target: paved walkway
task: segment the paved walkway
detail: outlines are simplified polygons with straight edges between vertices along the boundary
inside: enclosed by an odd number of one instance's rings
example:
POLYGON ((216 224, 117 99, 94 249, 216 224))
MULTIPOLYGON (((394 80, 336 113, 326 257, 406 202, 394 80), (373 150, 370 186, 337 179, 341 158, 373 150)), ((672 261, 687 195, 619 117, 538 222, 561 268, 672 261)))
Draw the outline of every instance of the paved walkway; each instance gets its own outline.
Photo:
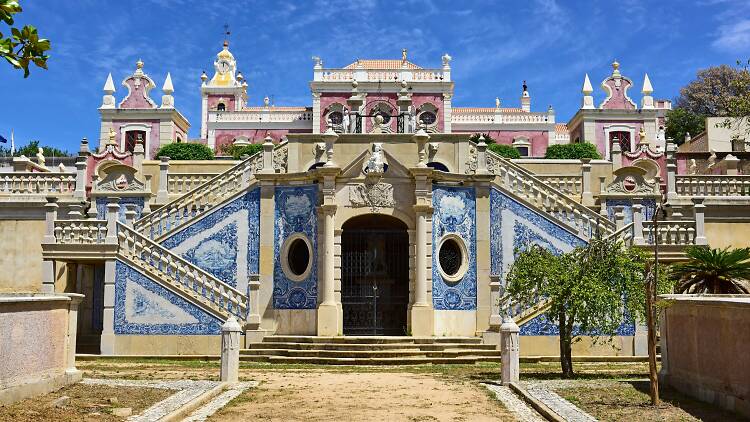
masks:
POLYGON ((506 408, 513 413, 519 422, 545 422, 546 420, 530 407, 512 391, 509 387, 496 384, 485 383, 484 386, 494 393, 496 398, 501 401, 506 408))
POLYGON ((554 392, 551 388, 567 384, 558 380, 547 382, 527 382, 523 384, 530 395, 544 404, 550 409, 567 421, 574 422, 596 422, 596 419, 554 392))

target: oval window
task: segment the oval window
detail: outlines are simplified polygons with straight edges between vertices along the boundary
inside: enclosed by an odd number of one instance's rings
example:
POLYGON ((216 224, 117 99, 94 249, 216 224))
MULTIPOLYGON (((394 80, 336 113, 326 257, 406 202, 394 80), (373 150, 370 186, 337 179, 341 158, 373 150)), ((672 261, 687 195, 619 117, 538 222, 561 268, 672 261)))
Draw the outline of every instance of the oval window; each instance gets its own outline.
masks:
POLYGON ((290 272, 295 276, 301 276, 306 272, 310 262, 310 251, 306 242, 301 237, 293 240, 289 246, 287 254, 287 262, 290 272))
POLYGON ((329 113, 329 115, 328 116, 332 124, 337 125, 338 125, 342 124, 343 120, 343 115, 340 111, 336 111, 329 113))
POLYGON ((463 250, 456 240, 452 238, 447 238, 441 245, 438 255, 439 264, 443 273, 450 277, 454 277, 458 275, 462 267, 464 258, 463 255, 463 250))
POLYGON ((426 125, 430 125, 434 124, 437 119, 435 113, 428 111, 424 111, 426 112, 421 113, 419 118, 421 123, 426 125))

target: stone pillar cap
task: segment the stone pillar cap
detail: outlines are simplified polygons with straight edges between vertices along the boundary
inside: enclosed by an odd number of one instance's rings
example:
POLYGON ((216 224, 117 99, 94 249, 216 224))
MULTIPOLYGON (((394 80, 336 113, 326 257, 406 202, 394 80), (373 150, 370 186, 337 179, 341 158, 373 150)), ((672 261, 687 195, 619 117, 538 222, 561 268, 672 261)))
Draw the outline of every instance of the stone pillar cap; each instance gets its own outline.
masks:
POLYGON ((227 320, 222 326, 221 328, 222 332, 240 332, 243 330, 242 329, 237 320, 234 316, 230 316, 227 320))

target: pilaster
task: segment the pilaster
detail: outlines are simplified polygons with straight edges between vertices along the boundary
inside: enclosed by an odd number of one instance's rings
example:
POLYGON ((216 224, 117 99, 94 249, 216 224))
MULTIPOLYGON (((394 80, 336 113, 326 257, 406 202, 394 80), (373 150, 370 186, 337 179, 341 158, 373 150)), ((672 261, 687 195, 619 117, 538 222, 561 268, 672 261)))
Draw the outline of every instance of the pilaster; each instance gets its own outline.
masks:
POLYGON ((339 316, 340 303, 337 303, 335 280, 335 219, 337 208, 335 195, 336 177, 341 170, 336 167, 324 167, 318 170, 322 178, 322 203, 319 208, 319 213, 322 217, 322 242, 323 258, 318 281, 319 302, 317 316, 317 336, 335 336, 343 334, 343 321, 339 316))
POLYGON ((432 182, 431 177, 432 169, 421 167, 410 169, 415 179, 415 202, 414 209, 416 220, 416 226, 414 243, 415 259, 414 282, 413 301, 409 309, 410 314, 411 332, 412 336, 430 336, 434 334, 434 311, 432 303, 431 292, 431 240, 427 233, 431 232, 430 225, 433 213, 432 200, 432 182))

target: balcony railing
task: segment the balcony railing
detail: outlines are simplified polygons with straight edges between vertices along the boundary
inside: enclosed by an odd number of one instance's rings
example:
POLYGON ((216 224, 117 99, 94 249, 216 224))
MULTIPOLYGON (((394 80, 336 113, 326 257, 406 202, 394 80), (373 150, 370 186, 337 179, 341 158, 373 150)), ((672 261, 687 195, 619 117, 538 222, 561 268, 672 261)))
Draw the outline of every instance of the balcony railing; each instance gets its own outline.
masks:
POLYGON ((675 183, 677 195, 682 196, 750 196, 750 175, 677 175, 675 183))
POLYGON ((71 195, 75 192, 76 184, 76 174, 72 173, 59 173, 16 172, 12 173, 0 173, 0 195, 38 195, 42 196, 51 195, 71 195))

